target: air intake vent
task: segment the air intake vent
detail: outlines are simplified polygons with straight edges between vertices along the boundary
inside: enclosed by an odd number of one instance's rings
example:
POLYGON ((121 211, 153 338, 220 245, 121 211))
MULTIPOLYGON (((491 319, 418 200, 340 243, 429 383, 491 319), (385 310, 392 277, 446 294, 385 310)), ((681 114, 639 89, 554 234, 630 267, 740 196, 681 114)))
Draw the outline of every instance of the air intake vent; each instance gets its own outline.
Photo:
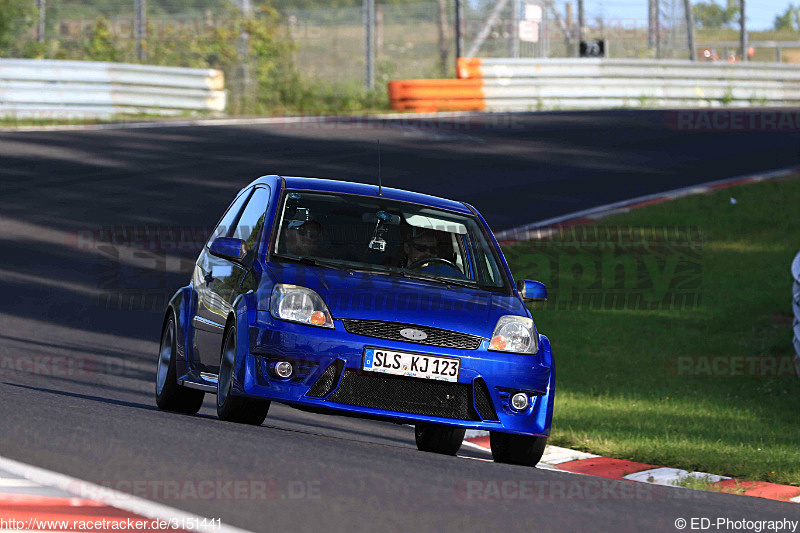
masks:
POLYGON ((470 386, 466 384, 421 379, 412 377, 390 376, 347 369, 344 373, 340 385, 327 401, 372 408, 381 409, 399 412, 463 420, 480 420, 472 407, 470 386))
POLYGON ((344 364, 342 360, 337 360, 329 366, 311 388, 306 395, 312 397, 321 398, 326 396, 332 391, 336 384, 344 364))
POLYGON ((488 388, 483 379, 478 378, 474 382, 474 394, 475 406, 481 418, 487 420, 497 421, 498 419, 496 412, 493 406, 488 388))
POLYGON ((343 319, 342 322, 346 330, 350 333, 375 338, 433 346, 470 350, 475 350, 479 348, 483 337, 435 328, 401 323, 354 319, 343 319), (409 329, 424 333, 420 340, 411 335, 405 336, 400 332, 409 329))

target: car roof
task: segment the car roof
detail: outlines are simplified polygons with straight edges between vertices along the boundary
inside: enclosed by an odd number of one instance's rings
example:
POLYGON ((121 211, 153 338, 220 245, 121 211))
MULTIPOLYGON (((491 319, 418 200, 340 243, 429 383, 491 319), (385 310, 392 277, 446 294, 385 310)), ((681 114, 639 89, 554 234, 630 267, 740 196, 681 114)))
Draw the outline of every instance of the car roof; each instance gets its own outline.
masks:
MULTIPOLYGON (((321 178, 299 177, 284 176, 287 189, 293 189, 350 194, 378 197, 378 186, 376 185, 321 178)), ((434 196, 388 187, 382 187, 382 197, 389 199, 420 204, 467 214, 471 214, 471 210, 463 203, 434 196)), ((256 180, 252 184, 273 182, 279 176, 265 176, 256 180)))

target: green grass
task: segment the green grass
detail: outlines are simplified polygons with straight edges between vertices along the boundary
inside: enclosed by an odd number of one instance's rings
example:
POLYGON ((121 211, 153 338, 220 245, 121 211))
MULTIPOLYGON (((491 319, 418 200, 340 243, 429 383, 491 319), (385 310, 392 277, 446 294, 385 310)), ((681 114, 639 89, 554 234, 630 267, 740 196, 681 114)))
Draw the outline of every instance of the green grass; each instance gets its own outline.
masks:
MULTIPOLYGON (((699 255, 702 268, 693 291, 700 295, 700 304, 690 309, 637 310, 555 309, 552 301, 532 309, 538 328, 550 338, 557 363, 557 390, 551 443, 624 459, 742 478, 800 485, 800 379, 793 377, 766 377, 678 376, 669 363, 674 356, 791 355, 791 261, 800 248, 800 179, 734 187, 711 195, 694 196, 598 221, 601 226, 697 226, 703 242, 699 255)), ((578 273, 549 273, 533 262, 530 243, 506 247, 515 277, 538 279, 554 287, 581 281, 570 277, 578 273)))
POLYGON ((382 86, 370 91, 356 85, 330 85, 304 80, 299 83, 285 103, 273 107, 269 113, 273 115, 290 114, 337 115, 383 113, 390 111, 388 93, 382 86))
POLYGON ((108 117, 82 117, 76 113, 73 117, 68 114, 62 115, 55 113, 53 117, 30 117, 0 116, 0 128, 21 128, 63 126, 77 126, 101 124, 112 124, 116 123, 173 120, 192 118, 197 119, 206 118, 210 115, 203 113, 191 113, 187 112, 174 115, 136 114, 121 114, 108 117))
POLYGON ((740 486, 738 482, 733 486, 729 486, 721 487, 714 484, 715 482, 707 476, 702 476, 696 477, 687 475, 680 478, 672 485, 679 487, 700 490, 705 490, 717 492, 722 492, 742 495, 748 487, 740 486))

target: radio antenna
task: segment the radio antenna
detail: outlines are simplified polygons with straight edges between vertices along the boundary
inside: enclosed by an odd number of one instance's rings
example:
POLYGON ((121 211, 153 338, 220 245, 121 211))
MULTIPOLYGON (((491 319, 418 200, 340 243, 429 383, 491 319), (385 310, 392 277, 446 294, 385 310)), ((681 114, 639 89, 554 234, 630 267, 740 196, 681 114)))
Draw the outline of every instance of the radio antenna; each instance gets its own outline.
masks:
POLYGON ((378 196, 382 196, 382 191, 381 168, 381 161, 380 144, 380 140, 377 140, 377 144, 378 166, 378 179, 379 183, 378 192, 378 196))

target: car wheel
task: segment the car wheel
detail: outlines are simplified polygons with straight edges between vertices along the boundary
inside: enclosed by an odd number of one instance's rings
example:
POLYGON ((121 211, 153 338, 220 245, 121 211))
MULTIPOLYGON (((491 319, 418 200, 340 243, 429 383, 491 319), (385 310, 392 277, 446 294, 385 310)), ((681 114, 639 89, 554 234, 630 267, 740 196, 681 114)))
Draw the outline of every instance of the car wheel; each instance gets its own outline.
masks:
POLYGON ((204 397, 204 391, 192 389, 178 385, 176 367, 176 331, 174 318, 170 315, 163 329, 157 365, 155 388, 156 402, 159 409, 189 414, 196 414, 201 407, 204 397))
POLYGON ((535 467, 540 460, 544 452, 547 441, 547 437, 541 436, 531 436, 511 434, 491 431, 490 434, 490 441, 491 451, 495 462, 535 467))
POLYGON ((252 425, 262 425, 268 413, 270 405, 269 401, 232 396, 231 391, 233 382, 234 368, 236 353, 236 326, 231 326, 228 330, 223 343, 218 380, 217 403, 217 410, 218 416, 221 420, 252 425))
POLYGON ((415 424, 415 437, 418 450, 422 451, 442 454, 447 455, 455 455, 462 445, 466 429, 456 427, 425 423, 415 424))

